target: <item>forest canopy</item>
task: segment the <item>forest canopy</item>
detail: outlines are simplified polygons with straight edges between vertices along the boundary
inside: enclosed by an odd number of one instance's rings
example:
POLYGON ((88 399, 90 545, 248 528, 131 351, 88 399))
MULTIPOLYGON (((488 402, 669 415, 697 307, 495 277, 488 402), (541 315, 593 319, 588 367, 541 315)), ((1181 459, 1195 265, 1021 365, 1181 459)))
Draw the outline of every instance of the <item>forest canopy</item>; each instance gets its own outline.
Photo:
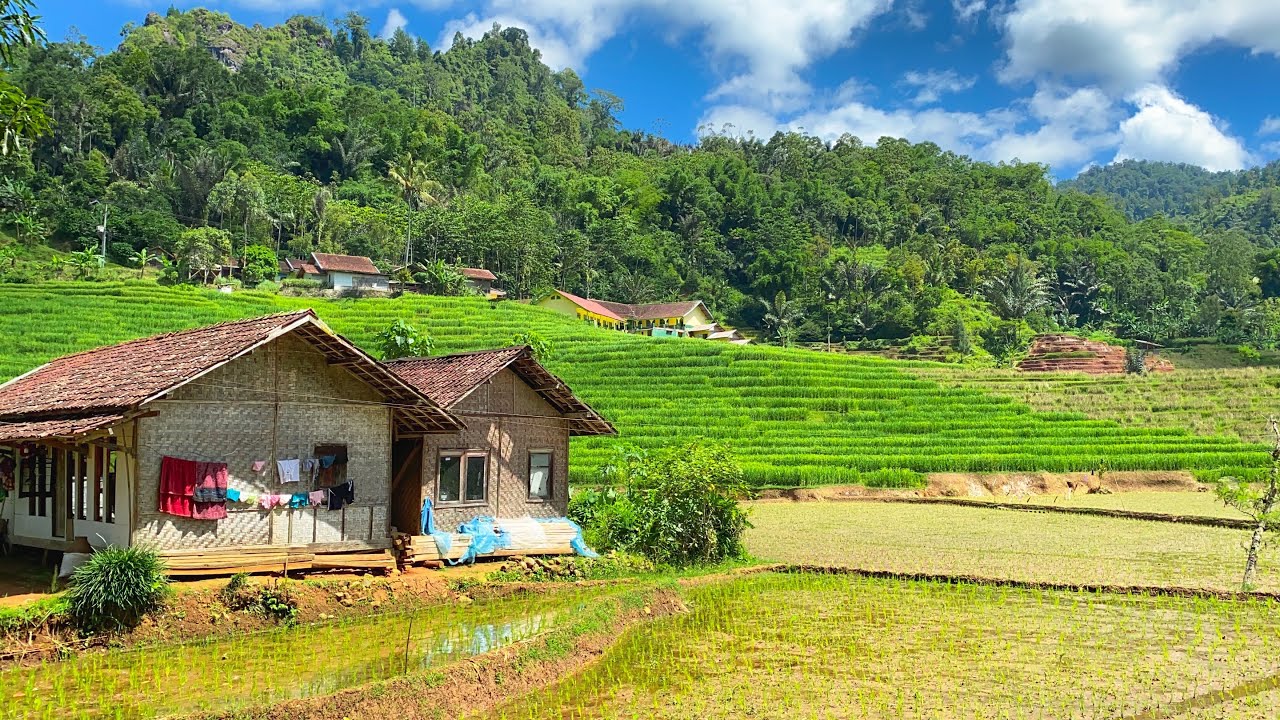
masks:
MULTIPOLYGON (((795 132, 761 138, 709 133, 690 146, 621 125, 622 98, 587 87, 573 70, 549 70, 521 29, 495 27, 478 40, 456 36, 449 48, 434 48, 400 30, 387 40, 372 36, 367 19, 353 13, 333 23, 300 15, 274 27, 242 26, 225 14, 201 9, 150 16, 123 29, 121 46, 106 52, 77 39, 15 48, 0 79, 43 103, 49 129, 0 160, 0 226, 21 246, 48 244, 67 251, 94 247, 105 215, 111 259, 124 264, 152 252, 188 269, 179 277, 205 279, 211 267, 232 258, 300 257, 315 251, 368 255, 385 270, 438 261, 489 268, 512 297, 534 297, 553 288, 631 303, 698 296, 729 321, 786 339, 854 341, 933 335, 993 338, 1023 329, 1097 329, 1159 342, 1187 335, 1216 335, 1233 342, 1274 343, 1273 298, 1280 290, 1280 244, 1267 216, 1274 173, 1259 170, 1249 185, 1191 169, 1120 165, 1056 188, 1042 164, 976 162, 933 145, 883 137, 870 144, 849 135, 831 143, 795 132)), ((31 280, 0 267, 0 280, 31 280)))

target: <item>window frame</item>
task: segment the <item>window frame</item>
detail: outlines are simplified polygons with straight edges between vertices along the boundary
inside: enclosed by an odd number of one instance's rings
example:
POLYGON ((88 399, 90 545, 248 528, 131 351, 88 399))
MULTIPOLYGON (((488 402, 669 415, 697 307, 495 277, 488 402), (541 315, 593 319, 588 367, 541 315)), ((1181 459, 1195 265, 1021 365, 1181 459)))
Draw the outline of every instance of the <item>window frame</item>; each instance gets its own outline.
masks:
POLYGON ((555 451, 550 448, 530 448, 528 452, 526 483, 527 501, 531 503, 551 503, 555 497, 554 487, 555 471, 555 451), (546 472, 547 470, 546 491, 546 496, 535 496, 532 491, 533 459, 534 455, 546 455, 547 459, 546 472))
POLYGON ((462 449, 450 448, 439 450, 437 454, 434 501, 435 507, 483 507, 489 505, 489 496, 490 482, 489 451, 482 449, 462 449), (457 500, 445 501, 441 499, 442 468, 441 464, 445 457, 459 457, 459 479, 457 500), (484 497, 479 500, 466 500, 468 467, 475 458, 482 462, 484 470, 484 497))

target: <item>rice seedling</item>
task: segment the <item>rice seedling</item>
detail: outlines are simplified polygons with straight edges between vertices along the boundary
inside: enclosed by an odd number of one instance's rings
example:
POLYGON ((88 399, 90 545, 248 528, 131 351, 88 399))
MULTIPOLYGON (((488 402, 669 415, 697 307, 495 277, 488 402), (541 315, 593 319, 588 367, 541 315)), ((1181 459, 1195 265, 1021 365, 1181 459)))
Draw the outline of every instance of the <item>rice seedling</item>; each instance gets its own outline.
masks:
POLYGON ((531 718, 1099 718, 1136 717, 1152 709, 1213 705, 1214 718, 1273 717, 1280 705, 1273 693, 1222 704, 1232 689, 1280 673, 1280 619, 1270 603, 1035 590, 956 583, 889 581, 847 577, 770 574, 698 588, 690 593, 692 611, 631 632, 593 668, 498 710, 492 717, 508 720, 531 718))
POLYGON ((435 667, 542 634, 565 623, 611 595, 611 591, 570 589, 461 605, 448 605, 407 612, 393 612, 247 634, 105 652, 87 652, 69 659, 1 671, 0 716, 9 720, 128 720, 195 713, 210 710, 226 711, 295 698, 328 694, 344 688, 435 667))
MULTIPOLYGON (((748 551, 761 559, 778 562, 840 566, 891 572, 982 576, 1033 582, 1098 585, 1177 586, 1231 591, 1237 589, 1249 531, 1112 518, 935 505, 926 506, 852 502, 848 503, 756 503, 750 516, 753 527, 744 536, 748 551)), ((1280 591, 1276 553, 1262 553, 1258 590, 1280 591)))

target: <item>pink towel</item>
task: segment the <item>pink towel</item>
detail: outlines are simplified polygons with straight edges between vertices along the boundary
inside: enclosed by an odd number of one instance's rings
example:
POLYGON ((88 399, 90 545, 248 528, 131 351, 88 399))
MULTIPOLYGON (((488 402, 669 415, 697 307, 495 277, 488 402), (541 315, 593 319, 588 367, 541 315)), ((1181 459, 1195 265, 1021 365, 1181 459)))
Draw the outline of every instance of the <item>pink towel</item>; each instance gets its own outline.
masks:
POLYGON ((252 462, 252 471, 255 473, 262 473, 266 466, 267 462, 264 460, 257 460, 252 462))
POLYGON ((325 503, 327 499, 327 491, 321 490, 319 491, 314 491, 309 494, 309 501, 312 506, 318 506, 325 503))

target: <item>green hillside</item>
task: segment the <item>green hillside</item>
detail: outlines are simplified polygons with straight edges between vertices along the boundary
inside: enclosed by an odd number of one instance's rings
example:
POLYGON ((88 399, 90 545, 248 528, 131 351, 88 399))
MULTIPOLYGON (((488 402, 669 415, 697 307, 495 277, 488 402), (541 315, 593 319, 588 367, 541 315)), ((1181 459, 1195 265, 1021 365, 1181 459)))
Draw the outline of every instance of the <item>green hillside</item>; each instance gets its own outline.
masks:
MULTIPOLYGON (((646 448, 699 435, 730 442, 754 483, 788 485, 853 482, 881 485, 912 484, 931 471, 1091 470, 1101 458, 1113 469, 1189 469, 1211 471, 1266 463, 1263 448, 1224 437, 1197 436, 1184 429, 1133 428, 1072 413, 1038 413, 1011 399, 969 388, 949 388, 910 373, 893 361, 766 347, 739 347, 699 340, 651 339, 601 330, 543 310, 514 303, 491 304, 479 299, 408 296, 396 299, 316 300, 247 292, 229 295, 188 287, 168 288, 140 282, 121 284, 58 283, 0 288, 0 377, 11 377, 57 355, 131 338, 225 320, 310 306, 337 330, 369 349, 375 335, 398 318, 430 330, 439 353, 498 346, 520 331, 533 330, 553 341, 555 348, 548 365, 618 426, 626 442, 646 448)), ((572 467, 575 481, 590 481, 595 469, 611 460, 617 438, 576 439, 572 467)))

